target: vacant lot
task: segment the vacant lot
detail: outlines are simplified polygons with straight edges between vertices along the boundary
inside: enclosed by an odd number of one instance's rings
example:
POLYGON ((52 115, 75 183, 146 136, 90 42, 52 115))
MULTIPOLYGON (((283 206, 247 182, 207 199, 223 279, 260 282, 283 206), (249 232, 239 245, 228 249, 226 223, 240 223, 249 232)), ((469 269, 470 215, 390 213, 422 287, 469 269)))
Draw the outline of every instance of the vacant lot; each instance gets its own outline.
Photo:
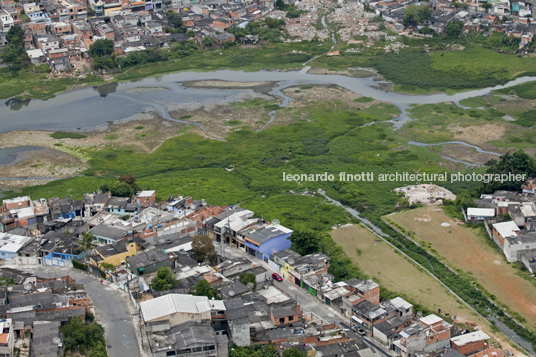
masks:
POLYGON ((410 231, 415 232, 415 236, 418 241, 429 242, 434 250, 448 261, 450 265, 471 273, 481 285, 502 302, 507 304, 512 310, 518 313, 534 326, 536 322, 536 288, 532 283, 516 275, 517 270, 507 263, 503 255, 494 247, 487 242, 485 237, 477 234, 478 231, 466 227, 462 224, 449 218, 440 207, 429 206, 389 216, 390 220, 410 231), (451 226, 442 226, 441 223, 447 223, 451 226))
POLYGON ((404 257, 396 253, 394 249, 360 225, 356 225, 332 231, 332 237, 337 243, 342 246, 347 254, 358 266, 375 280, 388 289, 405 295, 414 301, 419 302, 436 312, 439 307, 445 312, 450 312, 451 315, 459 316, 480 325, 482 321, 471 312, 467 307, 463 305, 435 280, 425 272, 421 271, 404 257))

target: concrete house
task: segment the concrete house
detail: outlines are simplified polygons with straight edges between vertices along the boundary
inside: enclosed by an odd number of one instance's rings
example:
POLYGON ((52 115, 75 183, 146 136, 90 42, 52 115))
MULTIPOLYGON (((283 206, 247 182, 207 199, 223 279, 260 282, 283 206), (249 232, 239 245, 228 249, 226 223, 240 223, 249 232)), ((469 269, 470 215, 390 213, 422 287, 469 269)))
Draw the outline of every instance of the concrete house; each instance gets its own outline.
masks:
MULTIPOLYGON (((107 193, 101 194, 97 194, 93 193, 91 194, 84 194, 84 207, 85 217, 90 217, 94 216, 98 212, 104 210, 105 207, 111 195, 107 193)), ((84 33, 88 32, 92 33, 91 29, 88 24, 87 26, 80 26, 79 32, 75 31, 77 33, 84 32, 84 33)), ((77 29, 76 24, 72 24, 77 29)), ((84 38, 85 34, 82 34, 82 38, 84 38)))
POLYGON ((273 253, 290 248, 291 244, 290 237, 293 231, 278 224, 274 225, 273 224, 258 230, 254 230, 244 235, 244 239, 246 242, 246 251, 262 260, 269 260, 273 253))
POLYGON ((152 249, 146 251, 140 252, 133 256, 126 258, 126 266, 133 274, 138 275, 148 274, 156 271, 160 268, 170 267, 170 263, 169 256, 164 252, 160 249, 152 249))
POLYGON ((436 315, 432 314, 422 318, 417 322, 408 327, 404 328, 400 333, 401 339, 394 342, 395 351, 404 357, 414 357, 416 351, 423 351, 430 352, 442 349, 450 345, 450 333, 453 326, 436 315))
POLYGON ((297 303, 293 303, 285 306, 278 305, 270 307, 270 316, 272 321, 275 326, 282 326, 298 322, 301 316, 300 305, 296 304, 297 303))
POLYGON ((114 267, 126 264, 126 258, 136 255, 138 251, 143 250, 142 244, 144 243, 142 239, 138 238, 131 238, 124 241, 123 240, 103 246, 99 246, 95 248, 95 255, 89 257, 91 265, 99 266, 104 263, 113 265, 114 267))
POLYGON ((487 334, 480 330, 468 333, 451 338, 450 343, 452 349, 457 351, 464 355, 469 355, 483 350, 489 347, 488 342, 490 338, 487 334))
POLYGON ((208 297, 202 296, 195 296, 183 294, 169 294, 149 300, 140 303, 140 310, 143 320, 146 324, 152 322, 169 320, 170 327, 189 321, 210 321, 211 317, 211 308, 208 297))
POLYGON ((250 326, 248 312, 245 307, 242 299, 238 297, 223 300, 226 308, 225 315, 227 320, 232 341, 238 346, 249 346, 251 342, 250 337, 250 326))
POLYGON ((207 323, 186 322, 181 324, 167 328, 163 331, 160 327, 162 324, 152 326, 152 333, 148 339, 153 357, 163 357, 188 354, 187 355, 193 357, 228 357, 228 340, 227 336, 217 335, 212 327, 207 323))

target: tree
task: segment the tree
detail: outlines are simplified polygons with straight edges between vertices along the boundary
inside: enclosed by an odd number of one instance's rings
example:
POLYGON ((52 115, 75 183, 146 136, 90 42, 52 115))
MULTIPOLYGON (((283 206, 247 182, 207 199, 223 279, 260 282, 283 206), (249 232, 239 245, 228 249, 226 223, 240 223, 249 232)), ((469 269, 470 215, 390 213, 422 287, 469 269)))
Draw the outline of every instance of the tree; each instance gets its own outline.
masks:
POLYGON ((506 212, 503 216, 503 221, 510 221, 511 219, 511 218, 508 212, 506 212))
POLYGON ((212 288, 209 282, 204 279, 202 279, 194 286, 193 295, 198 296, 205 296, 209 298, 210 299, 218 299, 218 290, 214 288, 212 288))
POLYGON ((96 245, 94 243, 95 239, 96 239, 94 235, 90 232, 84 232, 82 236, 82 239, 80 245, 80 249, 90 252, 96 245))
POLYGON ((103 269, 111 271, 115 271, 116 269, 114 265, 109 263, 101 263, 100 265, 103 269))
POLYGON ((426 6, 422 5, 412 4, 407 7, 404 11, 403 20, 403 25, 406 27, 411 26, 415 26, 423 22, 431 17, 431 10, 426 6))
POLYGON ((135 190, 133 190, 131 186, 126 183, 122 182, 116 182, 110 187, 109 187, 111 195, 118 197, 131 197, 134 193, 135 195, 135 190))
POLYGON ((276 0, 276 9, 277 9, 281 10, 285 8, 285 4, 283 0, 276 0))
POLYGON ((203 39, 203 45, 206 47, 212 47, 214 44, 214 40, 213 38, 209 36, 205 36, 203 39))
POLYGON ((195 32, 192 30, 188 30, 186 33, 187 36, 191 38, 193 38, 195 36, 195 32))
POLYGON ((137 191, 137 186, 136 179, 133 175, 129 174, 127 174, 119 177, 119 182, 125 183, 129 185, 134 191, 137 191))
POLYGON ((112 40, 106 39, 99 39, 90 45, 89 52, 92 57, 102 57, 111 56, 114 52, 114 43, 112 40))
POLYGON ((490 3, 485 3, 480 6, 485 9, 486 13, 490 12, 489 11, 489 9, 491 9, 493 5, 490 3))
POLYGON ((195 259, 200 262, 204 262, 206 261, 211 262, 215 261, 217 254, 215 248, 211 239, 207 236, 195 235, 192 240, 192 250, 195 254, 195 259))
MULTIPOLYGON (((522 150, 518 150, 513 154, 507 153, 502 156, 500 161, 490 160, 485 165, 490 167, 485 172, 490 175, 506 175, 510 174, 515 175, 525 175, 525 178, 536 177, 536 161, 522 150)), ((488 183, 484 182, 479 189, 479 193, 490 193, 496 190, 504 190, 519 191, 524 181, 506 180, 507 181, 494 180, 490 180, 488 183)))
POLYGON ((15 25, 11 27, 6 35, 6 39, 10 45, 14 40, 20 40, 22 41, 24 35, 24 31, 19 25, 15 25))
POLYGON ((64 335, 63 344, 67 356, 67 351, 71 351, 76 355, 85 355, 95 357, 103 357, 107 356, 106 351, 106 346, 104 336, 104 329, 100 324, 84 322, 80 316, 75 316, 71 318, 70 322, 64 325, 60 329, 62 334, 64 335))
POLYGON ((452 21, 447 24, 447 25, 445 29, 445 35, 452 38, 456 38, 460 35, 463 28, 463 23, 458 21, 452 21))
POLYGON ((253 345, 241 347, 234 345, 229 350, 229 357, 276 357, 280 355, 276 346, 272 344, 264 344, 262 345, 253 345))
POLYGON ((183 26, 183 20, 181 15, 177 13, 170 10, 166 12, 166 17, 168 22, 173 25, 174 28, 182 28, 183 26))
POLYGON ((157 270, 157 274, 155 276, 151 281, 151 285, 154 290, 162 291, 169 290, 173 288, 177 281, 175 275, 172 270, 168 267, 162 267, 157 270))
POLYGON ((17 71, 25 66, 30 64, 30 60, 24 48, 23 38, 24 32, 20 26, 14 24, 9 30, 6 35, 6 39, 9 44, 2 52, 0 56, 3 60, 3 61, 11 63, 10 69, 13 71, 17 71))
POLYGON ((249 282, 253 284, 253 286, 252 290, 255 291, 257 286, 256 277, 254 274, 250 273, 244 273, 239 276, 239 281, 243 284, 247 286, 249 282))
POLYGON ((294 231, 290 237, 292 245, 293 250, 297 252, 302 255, 312 254, 318 252, 321 239, 320 235, 317 233, 309 230, 307 231, 294 231))
POLYGON ((291 347, 293 348, 289 348, 283 351, 282 357, 307 357, 307 353, 304 351, 300 351, 295 347, 291 347))

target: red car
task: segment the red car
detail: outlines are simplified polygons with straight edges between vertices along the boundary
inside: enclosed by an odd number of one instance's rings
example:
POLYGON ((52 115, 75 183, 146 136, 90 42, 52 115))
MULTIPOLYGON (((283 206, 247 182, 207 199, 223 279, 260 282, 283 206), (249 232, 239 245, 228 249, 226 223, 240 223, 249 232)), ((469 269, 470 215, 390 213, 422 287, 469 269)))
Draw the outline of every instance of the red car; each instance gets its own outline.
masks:
POLYGON ((277 273, 273 273, 272 276, 273 279, 279 282, 283 281, 283 278, 277 273))

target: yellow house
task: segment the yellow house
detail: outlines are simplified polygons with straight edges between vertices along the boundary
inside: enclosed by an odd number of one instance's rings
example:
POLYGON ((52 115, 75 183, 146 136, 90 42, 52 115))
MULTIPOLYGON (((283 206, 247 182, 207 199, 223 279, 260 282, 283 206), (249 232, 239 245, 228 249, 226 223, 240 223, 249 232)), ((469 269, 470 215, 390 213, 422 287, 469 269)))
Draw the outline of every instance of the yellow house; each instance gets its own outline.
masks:
POLYGON ((96 254, 90 257, 90 261, 92 265, 99 266, 103 263, 110 264, 114 266, 124 265, 127 257, 130 257, 136 255, 138 251, 143 249, 141 244, 144 240, 135 238, 124 241, 122 240, 108 245, 95 247, 96 254))
POLYGON ((292 266, 287 262, 285 262, 285 265, 280 267, 280 272, 283 278, 289 278, 289 272, 292 270, 294 270, 294 267, 292 266))
POLYGON ((105 9, 104 8, 105 16, 112 16, 118 14, 122 9, 122 7, 120 6, 118 7, 111 8, 105 9))

